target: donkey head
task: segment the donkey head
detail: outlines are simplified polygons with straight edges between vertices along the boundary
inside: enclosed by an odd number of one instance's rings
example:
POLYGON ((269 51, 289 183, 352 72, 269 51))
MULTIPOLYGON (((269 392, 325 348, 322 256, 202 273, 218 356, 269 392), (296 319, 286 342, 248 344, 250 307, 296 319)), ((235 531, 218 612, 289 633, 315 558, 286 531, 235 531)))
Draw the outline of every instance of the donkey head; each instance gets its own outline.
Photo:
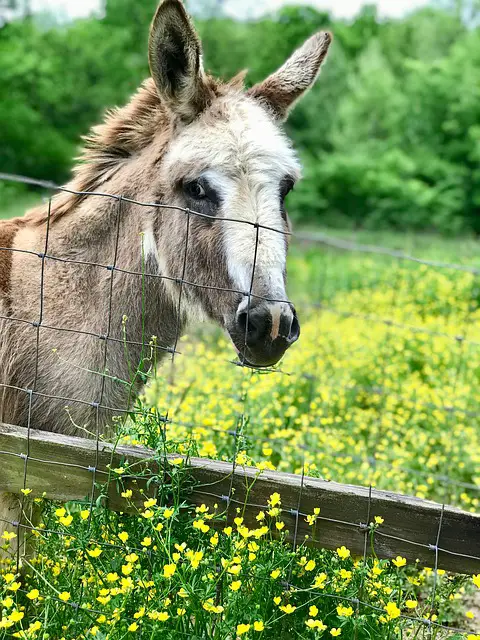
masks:
POLYGON ((275 364, 299 337, 300 327, 294 307, 286 295, 286 262, 289 228, 285 199, 301 175, 298 160, 281 128, 290 108, 314 84, 331 41, 330 33, 313 35, 276 73, 244 93, 242 78, 223 84, 206 75, 203 68, 200 40, 180 0, 164 0, 158 8, 152 24, 149 43, 149 59, 152 76, 161 101, 171 113, 171 134, 158 165, 162 189, 162 203, 191 211, 163 210, 154 249, 164 275, 185 281, 182 285, 170 284, 171 289, 182 286, 185 311, 198 309, 226 329, 243 362, 257 367, 275 364))

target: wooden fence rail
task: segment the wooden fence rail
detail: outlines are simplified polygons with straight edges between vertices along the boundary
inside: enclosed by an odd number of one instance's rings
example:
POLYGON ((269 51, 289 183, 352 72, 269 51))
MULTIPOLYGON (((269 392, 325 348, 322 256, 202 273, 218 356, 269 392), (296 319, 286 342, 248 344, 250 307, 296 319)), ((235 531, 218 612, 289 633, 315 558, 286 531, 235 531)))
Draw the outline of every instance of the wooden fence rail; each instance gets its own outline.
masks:
MULTIPOLYGON (((239 507, 247 526, 259 527, 256 517, 260 510, 267 508, 268 497, 275 491, 281 495, 282 516, 291 540, 329 549, 345 545, 355 555, 363 556, 365 548, 370 555, 372 542, 375 553, 379 558, 393 558, 401 554, 411 562, 418 560, 421 565, 440 568, 459 573, 480 573, 480 516, 429 501, 385 491, 335 483, 297 475, 267 471, 204 459, 190 458, 187 465, 192 487, 183 497, 191 505, 218 505, 223 512, 226 508, 230 521, 236 516, 239 507), (305 519, 316 507, 320 507, 320 515, 314 528, 305 519), (371 534, 367 526, 378 514, 385 521, 371 534)), ((154 451, 145 448, 120 446, 115 448, 110 444, 90 440, 15 427, 0 423, 0 490, 19 494, 24 485, 24 470, 27 461, 27 486, 34 496, 46 495, 49 499, 62 501, 82 500, 91 493, 93 479, 104 484, 109 476, 109 465, 117 467, 128 462, 128 469, 135 474, 136 486, 165 471, 154 451)), ((112 510, 127 511, 127 506, 118 489, 118 482, 109 482, 105 505, 112 510)), ((136 491, 133 498, 141 506, 145 496, 136 491)))

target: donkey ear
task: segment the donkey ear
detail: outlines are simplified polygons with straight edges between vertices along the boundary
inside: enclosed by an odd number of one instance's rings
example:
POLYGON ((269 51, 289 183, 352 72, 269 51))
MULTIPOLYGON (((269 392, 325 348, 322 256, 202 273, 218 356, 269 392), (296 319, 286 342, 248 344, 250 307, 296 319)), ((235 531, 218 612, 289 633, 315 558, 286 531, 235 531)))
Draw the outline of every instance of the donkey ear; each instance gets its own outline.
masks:
POLYGON ((320 71, 321 66, 327 54, 332 38, 332 34, 328 32, 319 32, 311 37, 287 60, 283 66, 261 83, 253 86, 247 94, 258 99, 268 106, 277 120, 285 120, 294 104, 302 95, 312 87, 320 71))
POLYGON ((209 94, 202 63, 202 50, 200 40, 181 0, 163 0, 158 7, 151 26, 149 41, 149 62, 151 73, 160 97, 169 107, 176 114, 184 121, 190 122, 206 107, 209 99, 209 94))

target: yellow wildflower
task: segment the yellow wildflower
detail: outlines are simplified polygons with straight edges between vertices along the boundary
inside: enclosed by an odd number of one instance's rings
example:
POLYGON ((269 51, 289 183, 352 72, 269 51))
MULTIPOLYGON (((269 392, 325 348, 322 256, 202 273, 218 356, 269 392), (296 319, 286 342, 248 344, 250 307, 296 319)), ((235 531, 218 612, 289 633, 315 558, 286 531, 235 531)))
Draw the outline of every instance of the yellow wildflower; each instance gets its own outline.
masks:
POLYGON ((221 605, 214 606, 213 602, 213 598, 210 598, 202 605, 205 610, 211 613, 221 613, 224 611, 224 607, 221 605))
POLYGON ((15 610, 12 611, 8 617, 12 622, 18 622, 24 618, 24 613, 19 611, 15 609, 15 610))
POLYGON ((236 631, 238 636, 244 635, 244 634, 248 633, 251 627, 251 625, 249 624, 238 624, 237 627, 236 631))
POLYGON ((400 610, 395 603, 391 602, 389 602, 384 608, 390 620, 396 619, 397 618, 401 615, 401 611, 400 610))
POLYGON ((288 615, 293 613, 296 609, 296 607, 291 605, 289 602, 287 605, 284 605, 278 608, 288 615))
POLYGON ((278 492, 274 492, 270 497, 268 501, 269 506, 272 507, 276 507, 276 506, 281 504, 281 497, 279 493, 278 492))
POLYGON ((206 525, 203 519, 198 519, 193 522, 193 527, 202 531, 202 533, 206 533, 210 530, 210 526, 206 525))
POLYGON ((318 629, 319 631, 323 631, 327 629, 327 625, 324 624, 321 620, 317 620, 309 618, 305 623, 308 628, 313 629, 318 629))
POLYGON ((233 575, 237 575, 239 574, 241 570, 241 566, 239 565, 233 565, 228 568, 228 572, 233 575))
POLYGON ((320 573, 320 574, 316 576, 313 585, 314 588, 320 589, 324 589, 325 587, 325 583, 327 579, 327 575, 324 573, 320 573))
POLYGON ((164 577, 168 579, 172 577, 176 571, 177 565, 173 563, 169 564, 166 564, 163 569, 163 573, 164 577))
POLYGON ((392 560, 392 563, 398 568, 405 566, 407 563, 407 562, 406 558, 399 556, 396 557, 396 558, 392 560))
POLYGON ((6 540, 11 540, 17 537, 17 534, 14 532, 10 532, 4 531, 1 537, 6 540))

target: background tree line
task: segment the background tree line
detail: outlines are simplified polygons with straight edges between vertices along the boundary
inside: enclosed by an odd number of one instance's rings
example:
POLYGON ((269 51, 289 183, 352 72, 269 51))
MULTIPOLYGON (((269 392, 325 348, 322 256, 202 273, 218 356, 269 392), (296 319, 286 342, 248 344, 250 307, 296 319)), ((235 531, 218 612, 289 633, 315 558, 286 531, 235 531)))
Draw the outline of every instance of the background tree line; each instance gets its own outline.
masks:
MULTIPOLYGON (((207 69, 227 79, 241 69, 249 67, 248 84, 259 81, 280 64, 300 42, 317 29, 330 28, 336 37, 330 57, 314 90, 295 110, 287 126, 305 163, 305 177, 291 201, 291 214, 302 221, 341 226, 434 229, 447 233, 480 232, 480 30, 475 28, 476 10, 473 2, 425 8, 401 20, 380 20, 374 6, 366 6, 353 22, 334 20, 330 14, 304 6, 288 7, 254 22, 240 22, 224 16, 216 3, 197 14, 197 24, 203 39, 207 69)), ((55 25, 47 18, 17 17, 0 27, 0 171, 65 182, 82 136, 108 106, 124 103, 148 72, 146 56, 147 33, 157 0, 106 0, 104 16, 55 25)), ((0 184, 0 200, 12 196, 12 187, 0 184)))

